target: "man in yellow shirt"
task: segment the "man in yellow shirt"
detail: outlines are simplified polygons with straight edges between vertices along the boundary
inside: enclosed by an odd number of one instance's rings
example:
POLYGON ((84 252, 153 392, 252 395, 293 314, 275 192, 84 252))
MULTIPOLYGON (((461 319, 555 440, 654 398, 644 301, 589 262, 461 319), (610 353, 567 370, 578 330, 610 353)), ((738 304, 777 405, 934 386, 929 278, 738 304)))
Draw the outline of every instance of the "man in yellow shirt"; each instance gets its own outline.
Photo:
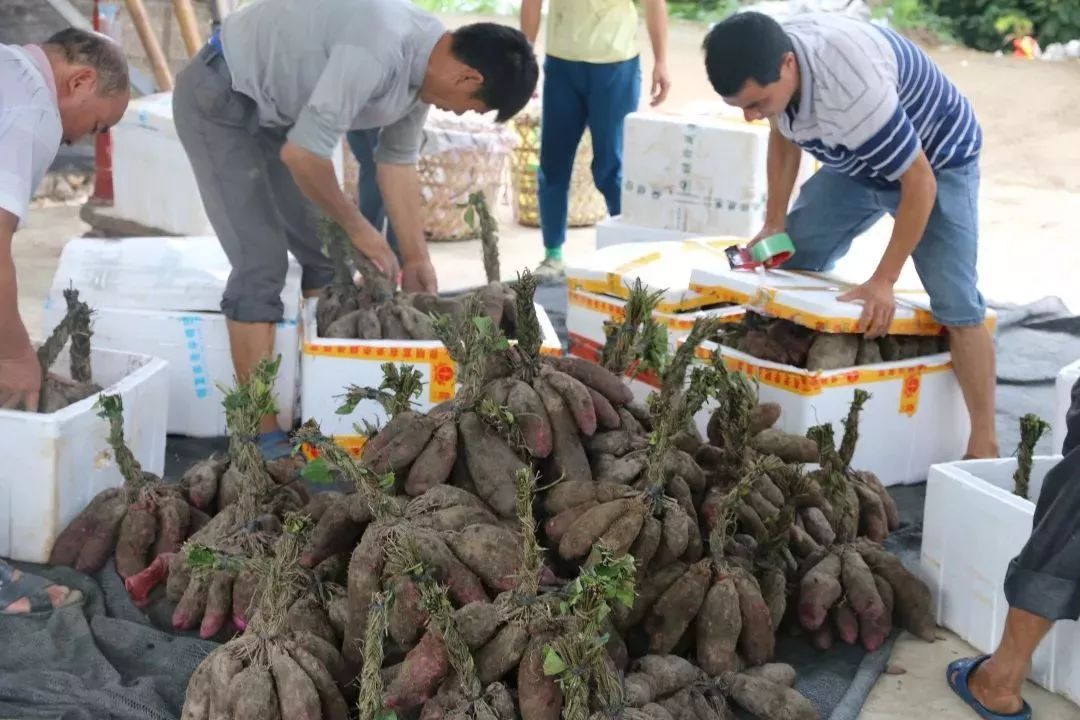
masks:
MULTIPOLYGON (((586 126, 591 133, 594 157, 592 167, 594 183, 604 197, 610 215, 619 215, 624 117, 637 109, 641 90, 641 73, 637 40, 638 14, 633 0, 551 0, 549 5, 542 103, 539 180, 539 205, 545 257, 536 272, 543 280, 561 277, 564 267, 562 251, 566 233, 571 173, 577 148, 586 126)), ((666 0, 642 0, 654 59, 651 87, 651 105, 656 106, 666 98, 670 84, 666 62, 667 20, 666 0)), ((539 29, 543 0, 523 0, 521 8, 521 29, 531 43, 535 43, 539 29)))

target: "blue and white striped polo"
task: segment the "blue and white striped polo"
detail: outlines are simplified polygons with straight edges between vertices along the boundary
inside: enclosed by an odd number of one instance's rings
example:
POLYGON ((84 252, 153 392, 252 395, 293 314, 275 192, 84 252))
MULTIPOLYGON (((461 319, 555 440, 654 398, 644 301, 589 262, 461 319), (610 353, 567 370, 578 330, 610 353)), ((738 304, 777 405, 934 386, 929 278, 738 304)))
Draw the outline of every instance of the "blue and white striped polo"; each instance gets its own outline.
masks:
POLYGON ((961 166, 976 160, 981 148, 983 134, 969 102, 918 46, 889 29, 843 16, 813 12, 784 22, 784 28, 792 40, 800 71, 800 88, 794 106, 777 118, 780 132, 837 172, 890 184, 896 182, 913 162, 922 148, 934 170, 961 166))

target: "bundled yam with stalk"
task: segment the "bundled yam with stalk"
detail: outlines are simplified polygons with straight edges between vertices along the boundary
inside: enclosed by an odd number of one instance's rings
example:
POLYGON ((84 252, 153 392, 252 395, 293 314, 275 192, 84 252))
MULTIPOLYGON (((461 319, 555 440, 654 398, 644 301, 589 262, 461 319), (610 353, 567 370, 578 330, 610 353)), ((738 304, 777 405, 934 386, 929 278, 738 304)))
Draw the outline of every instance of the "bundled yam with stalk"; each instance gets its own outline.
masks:
POLYGON ((150 589, 164 578, 166 565, 191 533, 207 523, 208 517, 189 503, 182 486, 163 482, 152 474, 144 471, 124 440, 123 405, 119 395, 103 395, 98 402, 99 415, 109 423, 108 440, 124 482, 122 487, 100 492, 90 503, 59 535, 50 553, 50 564, 70 566, 81 572, 91 573, 99 571, 113 555, 115 566, 137 605, 147 603, 150 589))
POLYGON ((354 249, 343 230, 330 219, 321 219, 319 231, 323 243, 335 267, 335 279, 316 303, 316 320, 318 336, 331 338, 438 340, 432 321, 436 315, 446 315, 460 321, 467 315, 466 305, 474 299, 480 303, 481 313, 509 336, 516 337, 517 306, 513 289, 499 281, 497 230, 482 193, 474 193, 470 198, 470 214, 479 219, 488 284, 479 290, 452 296, 397 291, 393 282, 368 259, 354 249), (362 287, 357 289, 349 263, 355 266, 363 280, 362 287))
POLYGON ((72 287, 62 291, 68 308, 65 316, 42 345, 38 348, 37 355, 43 379, 38 404, 38 413, 52 413, 102 391, 101 387, 92 381, 91 354, 91 321, 92 311, 86 303, 78 299, 80 293, 72 287), (71 343, 70 350, 71 379, 68 379, 49 371, 70 338, 71 343))
MULTIPOLYGON (((173 626, 179 630, 198 629, 204 639, 214 636, 231 621, 237 628, 244 629, 250 620, 251 600, 259 580, 249 560, 267 554, 281 533, 282 518, 307 504, 307 492, 298 481, 278 485, 256 443, 262 417, 276 413, 273 386, 280 359, 260 361, 246 380, 239 382, 225 397, 226 420, 230 435, 229 465, 218 490, 219 512, 189 538, 167 564, 167 595, 178 604, 172 618, 173 626), (234 493, 235 499, 223 505, 223 496, 234 493)), ((188 485, 189 497, 194 485, 188 485)))
POLYGON ((1020 421, 1020 430, 1021 438, 1016 452, 1017 460, 1017 469, 1014 474, 1014 494, 1022 498, 1030 500, 1030 480, 1035 448, 1043 434, 1050 430, 1050 425, 1034 414, 1025 414, 1020 421))
POLYGON ((268 548, 269 554, 248 560, 259 576, 258 603, 250 624, 245 633, 212 651, 197 668, 189 683, 181 716, 182 720, 208 720, 212 718, 263 720, 278 718, 310 718, 314 720, 347 720, 350 716, 349 706, 338 684, 345 679, 344 662, 334 645, 304 629, 291 629, 288 622, 291 609, 303 593, 304 572, 297 561, 305 525, 301 518, 288 515, 284 518, 283 530, 268 548))
POLYGON ((741 323, 725 325, 714 339, 719 343, 762 360, 814 371, 823 371, 888 362, 901 361, 948 352, 948 335, 943 333, 937 336, 893 335, 872 339, 860 334, 817 332, 788 320, 768 317, 749 310, 741 323))

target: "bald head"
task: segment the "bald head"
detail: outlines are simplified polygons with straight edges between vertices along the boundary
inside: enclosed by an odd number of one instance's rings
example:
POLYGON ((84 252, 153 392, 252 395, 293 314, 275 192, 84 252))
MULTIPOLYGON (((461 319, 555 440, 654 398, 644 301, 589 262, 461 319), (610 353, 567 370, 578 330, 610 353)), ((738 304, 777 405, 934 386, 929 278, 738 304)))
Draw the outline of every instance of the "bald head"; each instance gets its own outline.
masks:
POLYGON ((130 85, 127 61, 120 46, 105 35, 70 27, 53 35, 42 46, 49 58, 57 88, 57 99, 63 127, 65 143, 74 143, 87 134, 104 132, 121 118, 130 98, 130 85))

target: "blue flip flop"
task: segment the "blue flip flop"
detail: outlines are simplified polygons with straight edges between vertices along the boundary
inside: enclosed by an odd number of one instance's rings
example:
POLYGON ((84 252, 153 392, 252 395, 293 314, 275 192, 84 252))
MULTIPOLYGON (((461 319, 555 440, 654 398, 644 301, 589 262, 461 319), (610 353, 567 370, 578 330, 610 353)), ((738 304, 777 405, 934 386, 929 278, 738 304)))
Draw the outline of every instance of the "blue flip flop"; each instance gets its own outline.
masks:
POLYGON ((986 660, 991 656, 985 655, 979 657, 958 659, 948 665, 946 679, 952 690, 975 712, 984 720, 1032 720, 1032 711, 1030 705, 1025 701, 1020 712, 1013 714, 1003 714, 992 712, 984 706, 975 698, 970 689, 969 684, 971 673, 986 660))

